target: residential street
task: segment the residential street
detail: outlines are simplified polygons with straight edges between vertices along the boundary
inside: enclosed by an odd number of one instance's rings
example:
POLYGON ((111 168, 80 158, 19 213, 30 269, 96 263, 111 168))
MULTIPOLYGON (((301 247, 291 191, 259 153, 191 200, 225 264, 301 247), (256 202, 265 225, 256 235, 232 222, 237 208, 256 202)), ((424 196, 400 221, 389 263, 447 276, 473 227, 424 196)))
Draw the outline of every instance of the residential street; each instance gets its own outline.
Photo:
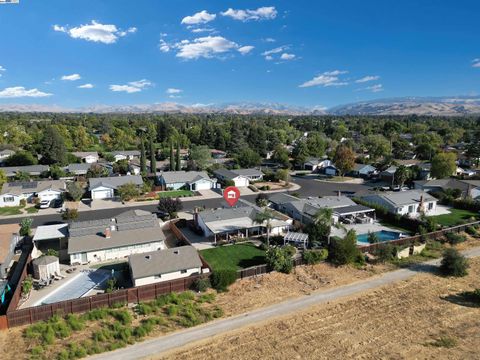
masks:
MULTIPOLYGON (((311 295, 287 301, 237 316, 213 322, 183 331, 176 332, 170 335, 139 343, 123 349, 94 356, 90 359, 114 360, 112 359, 137 359, 157 357, 163 353, 189 344, 244 327, 306 309, 315 304, 324 303, 349 296, 411 278, 418 272, 431 271, 439 264, 440 260, 434 260, 416 266, 410 269, 402 269, 391 272, 363 281, 325 291, 318 292, 311 295)), ((462 252, 466 257, 480 257, 480 247, 462 252)))
MULTIPOLYGON (((300 193, 301 197, 335 195, 338 191, 351 193, 353 192, 364 191, 368 189, 368 185, 358 184, 334 183, 322 182, 312 179, 299 177, 295 177, 291 180, 300 186, 300 189, 296 192, 300 193)), ((141 209, 149 211, 157 211, 157 206, 150 203, 144 205, 119 207, 106 209, 85 211, 79 212, 79 220, 90 220, 113 217, 127 210, 134 209, 141 209)), ((216 208, 224 206, 228 206, 222 198, 208 198, 210 199, 189 200, 183 201, 183 211, 190 211, 197 207, 216 208)), ((40 215, 30 216, 33 220, 33 227, 54 223, 63 222, 61 214, 57 213, 56 214, 40 215)), ((11 217, 5 216, 0 218, 0 224, 19 223, 23 217, 11 217)), ((253 202, 257 195, 245 195, 242 199, 253 202)))

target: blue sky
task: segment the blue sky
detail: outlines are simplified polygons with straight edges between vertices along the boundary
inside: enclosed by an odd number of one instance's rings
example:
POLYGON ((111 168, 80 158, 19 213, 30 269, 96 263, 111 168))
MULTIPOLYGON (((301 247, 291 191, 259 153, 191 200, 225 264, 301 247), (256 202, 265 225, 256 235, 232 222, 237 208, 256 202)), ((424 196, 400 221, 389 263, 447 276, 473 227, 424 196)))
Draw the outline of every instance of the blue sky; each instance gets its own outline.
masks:
POLYGON ((477 27, 480 4, 476 1, 449 1, 407 0, 265 1, 137 0, 133 1, 65 0, 21 0, 19 5, 7 4, 0 6, 0 103, 31 103, 78 107, 103 104, 111 105, 174 102, 185 104, 216 104, 228 102, 273 102, 312 107, 327 107, 363 100, 403 96, 427 96, 476 95, 480 90, 480 51, 477 27))

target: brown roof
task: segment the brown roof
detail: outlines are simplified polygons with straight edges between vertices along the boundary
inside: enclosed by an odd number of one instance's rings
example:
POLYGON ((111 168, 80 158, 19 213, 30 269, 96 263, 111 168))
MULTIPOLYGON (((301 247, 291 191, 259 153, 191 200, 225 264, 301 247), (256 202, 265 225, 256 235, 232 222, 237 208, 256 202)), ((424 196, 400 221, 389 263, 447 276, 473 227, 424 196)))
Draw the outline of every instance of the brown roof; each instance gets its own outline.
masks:
POLYGON ((12 237, 13 234, 18 234, 21 227, 17 224, 6 224, 4 225, 0 225, 0 263, 2 263, 9 253, 12 237))

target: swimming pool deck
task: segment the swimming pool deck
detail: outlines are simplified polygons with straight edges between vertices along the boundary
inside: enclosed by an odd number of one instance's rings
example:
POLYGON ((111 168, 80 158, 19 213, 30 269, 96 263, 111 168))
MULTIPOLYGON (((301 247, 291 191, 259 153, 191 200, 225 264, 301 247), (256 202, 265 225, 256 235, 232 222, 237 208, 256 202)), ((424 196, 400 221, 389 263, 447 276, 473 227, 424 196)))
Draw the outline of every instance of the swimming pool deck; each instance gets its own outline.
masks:
POLYGON ((381 224, 377 222, 370 224, 360 224, 344 225, 344 229, 332 227, 331 236, 337 236, 343 238, 349 230, 355 230, 357 235, 363 234, 367 234, 370 232, 391 231, 395 232, 399 232, 398 230, 390 228, 381 224))

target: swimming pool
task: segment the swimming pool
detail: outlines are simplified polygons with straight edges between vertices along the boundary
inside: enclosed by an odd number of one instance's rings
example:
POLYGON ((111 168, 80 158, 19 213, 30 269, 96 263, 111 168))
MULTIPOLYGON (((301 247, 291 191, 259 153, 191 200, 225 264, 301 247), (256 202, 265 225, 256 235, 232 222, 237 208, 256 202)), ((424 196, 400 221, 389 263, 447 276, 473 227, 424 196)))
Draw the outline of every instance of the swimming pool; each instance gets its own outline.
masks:
MULTIPOLYGON (((400 238, 401 233, 392 231, 381 230, 383 231, 374 232, 377 236, 380 242, 385 242, 398 239, 400 238)), ((368 233, 364 234, 361 234, 357 235, 357 243, 360 245, 368 245, 369 243, 368 239, 369 235, 368 233)))

